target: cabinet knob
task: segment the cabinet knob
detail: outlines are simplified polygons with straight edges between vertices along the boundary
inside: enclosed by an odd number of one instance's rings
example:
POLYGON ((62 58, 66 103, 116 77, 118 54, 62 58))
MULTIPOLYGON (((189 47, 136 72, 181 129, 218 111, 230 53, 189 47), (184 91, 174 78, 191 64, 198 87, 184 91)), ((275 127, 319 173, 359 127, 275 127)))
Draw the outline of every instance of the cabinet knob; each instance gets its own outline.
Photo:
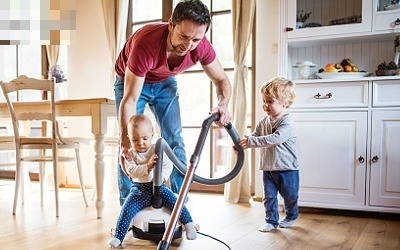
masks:
POLYGON ((316 93, 318 94, 314 95, 314 99, 329 99, 333 96, 331 95, 333 94, 329 93, 324 96, 323 97, 320 93, 316 93))
POLYGON ((291 27, 286 27, 285 30, 287 32, 295 30, 291 27))
POLYGON ((375 156, 371 159, 372 163, 377 163, 379 159, 379 157, 377 156, 375 156))
POLYGON ((365 159, 361 156, 359 156, 358 161, 360 163, 364 163, 365 159))

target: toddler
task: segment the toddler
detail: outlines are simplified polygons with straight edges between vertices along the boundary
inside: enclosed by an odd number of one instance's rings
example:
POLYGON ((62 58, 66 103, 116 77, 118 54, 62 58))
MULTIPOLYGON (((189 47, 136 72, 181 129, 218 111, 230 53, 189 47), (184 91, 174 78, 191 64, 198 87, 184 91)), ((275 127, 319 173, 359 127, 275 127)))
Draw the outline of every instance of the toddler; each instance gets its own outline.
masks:
POLYGON ((260 148, 260 158, 259 167, 263 172, 263 183, 264 193, 263 202, 265 209, 265 224, 258 229, 261 232, 268 232, 275 229, 279 226, 284 228, 292 226, 292 225, 298 217, 299 167, 297 153, 295 144, 296 138, 293 123, 287 110, 291 105, 295 98, 295 87, 293 82, 285 78, 277 77, 263 84, 260 90, 263 104, 263 109, 266 114, 266 116, 259 120, 252 134, 240 140, 239 144, 244 148, 260 148), (285 218, 279 221, 278 200, 278 191, 284 200, 285 218))

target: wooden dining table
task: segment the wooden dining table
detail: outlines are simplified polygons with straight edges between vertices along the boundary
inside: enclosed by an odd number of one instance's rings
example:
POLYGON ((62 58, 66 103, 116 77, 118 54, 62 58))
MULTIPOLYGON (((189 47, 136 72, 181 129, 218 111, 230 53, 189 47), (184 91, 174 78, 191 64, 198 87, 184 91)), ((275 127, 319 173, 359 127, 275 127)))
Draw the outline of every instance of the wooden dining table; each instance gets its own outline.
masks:
MULTIPOLYGON (((56 108, 57 116, 67 116, 74 117, 79 116, 86 117, 90 117, 91 121, 91 131, 94 137, 94 163, 96 192, 96 202, 97 218, 101 219, 104 207, 103 193, 104 187, 104 153, 105 147, 104 142, 104 138, 107 131, 107 121, 109 116, 116 116, 115 101, 107 98, 92 98, 88 99, 80 99, 60 100, 56 101, 56 108)), ((46 101, 30 101, 28 102, 19 102, 14 105, 14 109, 22 109, 25 111, 30 111, 28 110, 37 111, 46 107, 46 101)), ((0 102, 0 118, 5 118, 10 117, 6 102, 0 102)))

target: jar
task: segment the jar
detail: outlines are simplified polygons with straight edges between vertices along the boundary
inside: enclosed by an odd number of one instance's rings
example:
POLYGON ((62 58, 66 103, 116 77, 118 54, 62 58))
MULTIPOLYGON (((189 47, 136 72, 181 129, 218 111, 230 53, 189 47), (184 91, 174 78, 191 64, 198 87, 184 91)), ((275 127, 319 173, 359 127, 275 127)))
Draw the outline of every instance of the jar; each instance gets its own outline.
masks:
POLYGON ((301 62, 297 62, 296 65, 293 66, 294 72, 293 70, 294 76, 293 74, 293 79, 310 79, 312 75, 313 75, 317 72, 315 72, 316 65, 314 64, 310 61, 303 61, 301 62))

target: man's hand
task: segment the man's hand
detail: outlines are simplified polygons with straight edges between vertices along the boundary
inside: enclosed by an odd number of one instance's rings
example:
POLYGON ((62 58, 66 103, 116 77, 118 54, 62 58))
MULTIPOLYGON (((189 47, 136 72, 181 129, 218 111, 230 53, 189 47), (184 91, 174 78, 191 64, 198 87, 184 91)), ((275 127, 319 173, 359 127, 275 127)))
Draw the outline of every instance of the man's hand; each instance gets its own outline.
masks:
POLYGON ((210 114, 218 113, 220 114, 220 118, 219 120, 215 122, 218 126, 226 126, 231 120, 231 116, 228 110, 228 109, 227 105, 221 105, 212 109, 209 113, 210 114))

